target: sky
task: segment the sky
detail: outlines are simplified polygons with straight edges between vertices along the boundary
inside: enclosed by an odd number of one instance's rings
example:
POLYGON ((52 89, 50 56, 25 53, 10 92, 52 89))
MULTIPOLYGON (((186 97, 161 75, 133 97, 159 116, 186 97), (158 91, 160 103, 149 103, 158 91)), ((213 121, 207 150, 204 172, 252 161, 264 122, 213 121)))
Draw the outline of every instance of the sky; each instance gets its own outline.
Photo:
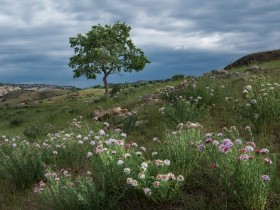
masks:
POLYGON ((124 22, 132 27, 130 36, 136 47, 142 49, 151 63, 147 65, 144 70, 136 73, 123 73, 112 75, 108 78, 109 83, 116 83, 133 82, 141 80, 154 80, 171 78, 175 74, 199 76, 214 69, 223 68, 239 58, 248 54, 256 52, 280 49, 280 17, 279 12, 280 0, 203 0, 199 1, 195 0, 13 0, 0 0, 0 83, 14 83, 68 85, 84 88, 102 84, 102 75, 98 75, 97 80, 88 80, 84 77, 73 79, 73 70, 68 65, 70 57, 75 54, 69 43, 69 38, 74 37, 79 33, 85 34, 95 25, 113 24, 118 21, 124 22))

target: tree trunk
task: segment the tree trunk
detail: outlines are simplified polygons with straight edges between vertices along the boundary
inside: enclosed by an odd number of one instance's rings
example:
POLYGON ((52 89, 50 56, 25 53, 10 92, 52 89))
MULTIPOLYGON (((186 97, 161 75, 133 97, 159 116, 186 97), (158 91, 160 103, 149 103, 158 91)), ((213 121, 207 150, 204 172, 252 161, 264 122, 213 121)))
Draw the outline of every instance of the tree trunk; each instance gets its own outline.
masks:
POLYGON ((105 75, 103 78, 104 85, 105 89, 105 95, 104 93, 105 97, 109 97, 109 86, 107 80, 107 76, 109 75, 105 75))

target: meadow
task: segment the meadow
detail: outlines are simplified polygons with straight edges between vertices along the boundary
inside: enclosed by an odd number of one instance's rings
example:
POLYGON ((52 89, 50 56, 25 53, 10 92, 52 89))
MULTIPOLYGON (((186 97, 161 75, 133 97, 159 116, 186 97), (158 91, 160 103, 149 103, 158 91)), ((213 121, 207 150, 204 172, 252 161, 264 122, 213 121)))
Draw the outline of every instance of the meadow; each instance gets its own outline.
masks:
POLYGON ((24 106, 15 106, 20 101, 8 100, 1 104, 0 141, 0 209, 56 209, 60 210, 99 209, 236 209, 252 210, 280 209, 279 167, 280 119, 280 67, 278 62, 261 63, 263 70, 255 72, 245 72, 246 67, 231 69, 229 74, 221 76, 208 73, 200 77, 176 75, 169 80, 141 85, 129 85, 111 89, 112 94, 111 98, 103 98, 101 89, 93 89, 62 92, 51 97, 34 100, 26 98, 24 106), (119 116, 107 116, 97 120, 92 111, 98 108, 105 110, 114 107, 120 107, 129 111, 119 116), (144 100, 155 95, 157 100, 144 100))

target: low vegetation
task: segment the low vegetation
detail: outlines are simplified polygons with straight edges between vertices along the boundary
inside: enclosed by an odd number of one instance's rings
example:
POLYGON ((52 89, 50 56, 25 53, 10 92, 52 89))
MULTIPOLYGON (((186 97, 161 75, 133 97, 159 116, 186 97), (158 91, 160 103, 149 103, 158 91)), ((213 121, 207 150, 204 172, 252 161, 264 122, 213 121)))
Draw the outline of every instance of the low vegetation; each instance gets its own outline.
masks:
POLYGON ((177 74, 171 80, 137 85, 119 86, 111 89, 112 97, 104 98, 101 92, 93 89, 68 92, 62 95, 30 102, 29 106, 18 107, 13 105, 1 106, 0 139, 0 209, 176 209, 279 209, 279 182, 280 100, 280 77, 277 71, 280 67, 274 62, 272 67, 266 67, 261 71, 236 74, 233 68, 227 75, 214 75, 209 74, 199 77, 183 77, 177 74), (100 118, 93 114, 96 109, 106 110, 115 107, 120 107, 128 111, 118 115, 106 115, 100 118))

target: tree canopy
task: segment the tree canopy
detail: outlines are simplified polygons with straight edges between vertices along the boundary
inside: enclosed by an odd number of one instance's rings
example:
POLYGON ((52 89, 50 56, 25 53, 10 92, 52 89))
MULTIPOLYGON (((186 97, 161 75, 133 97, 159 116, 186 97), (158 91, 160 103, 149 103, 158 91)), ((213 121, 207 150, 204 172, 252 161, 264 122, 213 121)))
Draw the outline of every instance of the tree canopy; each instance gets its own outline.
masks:
POLYGON ((124 23, 116 22, 115 24, 103 26, 99 24, 92 27, 90 31, 84 35, 79 33, 76 37, 69 37, 70 47, 74 49, 74 55, 70 59, 69 66, 73 69, 74 75, 74 79, 84 75, 88 79, 96 79, 97 74, 103 74, 103 79, 105 90, 105 95, 108 96, 109 90, 107 79, 110 74, 114 74, 122 71, 125 72, 139 71, 144 69, 145 65, 150 62, 146 57, 143 51, 134 45, 130 37, 131 27, 124 23))

